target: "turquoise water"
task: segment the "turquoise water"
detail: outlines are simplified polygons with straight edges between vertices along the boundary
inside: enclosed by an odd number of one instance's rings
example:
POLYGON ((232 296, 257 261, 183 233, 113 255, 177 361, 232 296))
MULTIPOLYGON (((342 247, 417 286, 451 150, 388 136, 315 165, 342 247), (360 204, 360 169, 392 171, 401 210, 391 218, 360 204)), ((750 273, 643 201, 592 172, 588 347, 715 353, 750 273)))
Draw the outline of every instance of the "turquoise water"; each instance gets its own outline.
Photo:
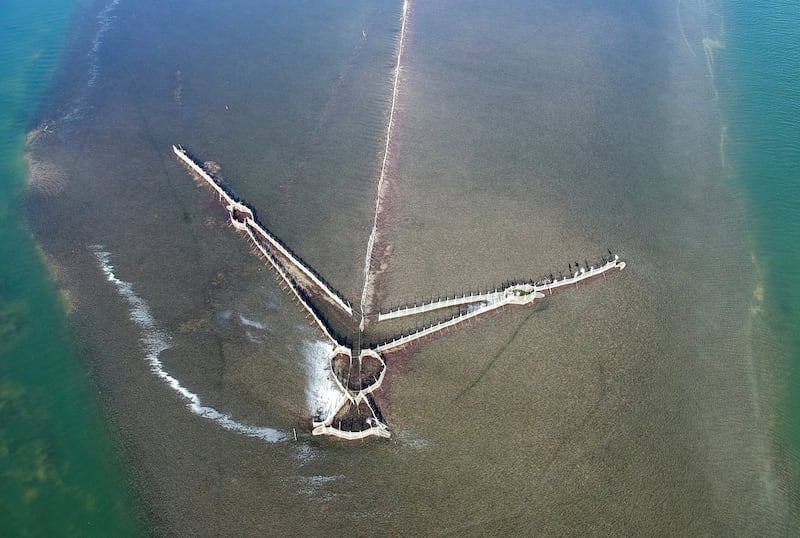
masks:
POLYGON ((726 25, 724 47, 721 51, 720 102, 728 126, 726 152, 731 174, 746 192, 752 209, 753 241, 764 286, 763 320, 779 343, 761 349, 766 365, 776 369, 767 375, 778 389, 777 422, 773 426, 780 445, 786 452, 785 471, 797 478, 800 467, 800 326, 800 133, 800 10, 800 4, 792 0, 727 3, 723 15, 726 25))
POLYGON ((32 115, 47 86, 58 59, 74 1, 66 0, 45 2, 7 1, 0 3, 0 219, 0 536, 125 536, 139 533, 123 474, 99 412, 98 404, 74 345, 55 286, 27 229, 21 223, 20 197, 26 174, 23 153, 32 115))

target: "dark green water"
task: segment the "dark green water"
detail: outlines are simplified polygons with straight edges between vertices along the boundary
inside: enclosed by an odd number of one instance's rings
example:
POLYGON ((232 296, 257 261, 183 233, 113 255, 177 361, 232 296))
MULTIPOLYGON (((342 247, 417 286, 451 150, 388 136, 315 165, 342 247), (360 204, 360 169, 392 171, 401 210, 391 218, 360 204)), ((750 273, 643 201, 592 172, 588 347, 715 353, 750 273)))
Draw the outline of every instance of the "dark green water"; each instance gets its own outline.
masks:
MULTIPOLYGON (((800 475, 800 78, 800 3, 789 0, 726 3, 722 12, 726 26, 723 49, 717 52, 721 61, 718 74, 721 105, 727 126, 726 154, 731 175, 744 190, 751 205, 752 236, 763 284, 764 308, 760 320, 774 335, 771 345, 768 340, 760 352, 764 367, 772 370, 762 374, 776 392, 776 420, 771 426, 782 454, 779 465, 796 480, 800 475)), ((797 507, 798 491, 794 489, 794 500, 797 507)))
POLYGON ((73 343, 57 290, 23 221, 19 201, 26 174, 23 152, 33 113, 50 80, 50 75, 60 57, 62 42, 74 4, 72 0, 43 2, 3 1, 0 9, 0 536, 122 536, 139 534, 124 474, 102 419, 95 392, 73 343))

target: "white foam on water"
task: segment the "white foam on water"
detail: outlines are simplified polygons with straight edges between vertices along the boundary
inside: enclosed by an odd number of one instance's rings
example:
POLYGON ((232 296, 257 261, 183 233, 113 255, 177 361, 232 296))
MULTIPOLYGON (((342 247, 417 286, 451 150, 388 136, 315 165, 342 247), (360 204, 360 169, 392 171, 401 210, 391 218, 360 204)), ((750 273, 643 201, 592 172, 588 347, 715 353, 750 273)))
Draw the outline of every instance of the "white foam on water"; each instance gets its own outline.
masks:
POLYGON ((326 490, 326 488, 336 482, 345 478, 345 475, 318 475, 314 476, 295 476, 290 480, 294 483, 298 493, 323 501, 332 500, 340 495, 326 490))
POLYGON ((334 348, 329 342, 318 340, 316 341, 304 341, 303 346, 303 354, 305 358, 307 375, 306 397, 308 410, 315 418, 324 419, 336 412, 345 397, 333 379, 330 367, 330 362, 334 348))
POLYGON ((301 442, 295 444, 295 456, 298 461, 303 465, 309 463, 315 459, 318 453, 318 451, 309 445, 301 442))
POLYGON ((116 18, 113 14, 114 9, 116 8, 120 0, 113 0, 105 6, 97 16, 98 24, 98 28, 92 42, 92 46, 88 55, 89 59, 89 71, 90 77, 87 86, 92 87, 96 82, 99 75, 99 53, 104 35, 112 28, 112 21, 116 18))
POLYGON ((345 478, 345 476, 340 474, 341 475, 320 475, 305 477, 299 477, 300 480, 312 486, 318 487, 335 481, 341 479, 345 478))
POLYGON ((251 331, 246 330, 245 333, 248 339, 248 341, 254 344, 262 344, 264 341, 263 337, 261 337, 257 336, 250 332, 251 331))
POLYGON ((242 324, 248 327, 263 330, 268 327, 263 323, 247 318, 243 315, 239 313, 239 319, 242 324))
POLYGON ((105 34, 113 27, 113 22, 116 17, 113 13, 121 0, 111 0, 96 16, 98 23, 97 29, 92 40, 92 44, 87 54, 88 64, 88 73, 89 77, 84 88, 74 102, 68 113, 63 116, 62 121, 71 121, 80 117, 85 107, 85 102, 90 89, 94 87, 100 75, 100 64, 99 55, 105 34))
POLYGON ((425 449, 431 446, 431 441, 417 436, 413 433, 407 430, 400 430, 395 432, 395 436, 399 443, 406 447, 414 449, 425 449))
POLYGON ((225 429, 272 443, 287 440, 289 435, 272 428, 255 426, 241 423, 211 407, 202 405, 200 397, 182 385, 180 381, 167 372, 159 358, 160 353, 172 347, 170 335, 158 327, 145 301, 136 294, 131 283, 119 279, 114 272, 114 267, 110 262, 111 254, 98 244, 90 247, 108 281, 114 284, 118 292, 130 305, 130 317, 142 331, 141 341, 145 352, 145 359, 149 364, 152 373, 162 380, 185 400, 187 408, 196 415, 213 421, 225 429))

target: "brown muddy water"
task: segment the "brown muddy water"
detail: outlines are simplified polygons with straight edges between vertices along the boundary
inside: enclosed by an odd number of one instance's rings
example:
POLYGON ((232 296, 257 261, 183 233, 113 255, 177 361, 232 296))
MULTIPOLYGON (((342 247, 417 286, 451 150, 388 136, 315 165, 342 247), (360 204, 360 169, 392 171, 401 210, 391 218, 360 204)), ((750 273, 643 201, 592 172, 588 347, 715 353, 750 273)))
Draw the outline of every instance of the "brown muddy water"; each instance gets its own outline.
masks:
POLYGON ((220 166, 221 175, 273 232, 355 303, 361 291, 364 254, 372 222, 377 175, 381 163, 402 2, 228 2, 224 6, 122 1, 97 50, 96 77, 78 102, 86 60, 79 37, 58 81, 65 97, 44 115, 51 127, 32 144, 31 154, 63 177, 57 194, 33 190, 27 201, 31 223, 75 304, 74 323, 155 535, 354 534, 359 535, 484 534, 770 534, 772 517, 782 506, 765 452, 749 327, 756 278, 745 238, 742 200, 724 180, 719 147, 720 119, 701 40, 715 29, 697 8, 676 19, 674 2, 592 2, 413 2, 410 9, 382 235, 376 291, 380 305, 542 274, 613 248, 629 263, 626 270, 520 310, 508 309, 389 360, 390 390, 379 397, 393 439, 349 442, 310 437, 308 419, 331 401, 327 348, 271 272, 225 223, 225 211, 173 158, 170 145, 177 142, 220 166))

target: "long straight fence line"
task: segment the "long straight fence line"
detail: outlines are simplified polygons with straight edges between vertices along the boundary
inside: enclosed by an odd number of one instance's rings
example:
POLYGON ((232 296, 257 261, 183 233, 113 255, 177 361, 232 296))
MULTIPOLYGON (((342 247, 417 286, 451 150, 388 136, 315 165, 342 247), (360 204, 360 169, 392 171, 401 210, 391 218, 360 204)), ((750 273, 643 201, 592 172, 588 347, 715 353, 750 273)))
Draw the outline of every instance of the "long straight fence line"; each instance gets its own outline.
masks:
MULTIPOLYGON (((245 216, 246 224, 254 230, 287 259, 290 263, 307 277, 337 306, 346 312, 349 316, 353 315, 352 307, 336 292, 331 288, 304 263, 287 248, 274 236, 264 228, 256 221, 250 208, 236 199, 229 193, 199 165, 193 160, 181 146, 173 145, 173 150, 176 156, 187 165, 211 186, 218 194, 221 200, 225 200, 227 209, 233 213, 233 209, 239 209, 245 216)), ((240 230, 244 228, 237 226, 240 230)))
POLYGON ((306 309, 323 332, 333 344, 338 344, 337 340, 332 334, 330 330, 317 313, 305 296, 297 287, 293 280, 269 251, 256 238, 252 230, 248 227, 246 232, 254 245, 264 256, 287 285, 293 293, 301 305, 306 309))
POLYGON ((378 352, 386 352, 404 346, 413 342, 449 328, 494 310, 510 304, 525 304, 532 303, 534 298, 540 298, 544 296, 540 294, 532 294, 529 296, 522 296, 511 293, 506 293, 505 291, 491 294, 501 296, 499 299, 489 302, 474 310, 455 316, 449 320, 438 323, 385 343, 373 348, 378 352))
POLYGON ((390 312, 378 314, 378 322, 382 321, 429 312, 434 310, 483 302, 488 303, 492 303, 501 300, 505 297, 505 290, 486 293, 472 293, 469 295, 455 297, 447 299, 434 301, 418 305, 405 307, 394 310, 390 312))
POLYGON ((301 262, 286 248, 282 245, 280 241, 267 231, 256 221, 254 217, 248 217, 246 221, 249 226, 255 230, 277 250, 286 257, 294 265, 303 272, 303 274, 312 280, 314 284, 320 288, 336 305, 346 312, 349 316, 353 316, 353 311, 350 305, 345 302, 339 295, 328 286, 312 271, 307 266, 301 262))
MULTIPOLYGON (((278 277, 283 280, 299 303, 309 314, 325 336, 334 344, 335 350, 347 350, 351 358, 360 361, 364 354, 373 354, 383 365, 379 379, 353 396, 335 375, 334 378, 345 397, 337 409, 321 422, 314 421, 313 435, 327 434, 347 439, 360 439, 372 436, 389 437, 388 429, 366 395, 379 388, 384 376, 386 366, 379 354, 400 348, 508 305, 528 305, 560 288, 568 287, 604 274, 613 269, 623 270, 627 264, 609 251, 609 258, 603 257, 602 262, 591 265, 586 260, 582 267, 577 261, 574 267, 570 264, 570 274, 565 277, 560 273, 557 279, 553 274, 536 280, 507 282, 491 291, 462 294, 403 307, 377 314, 377 322, 421 314, 442 309, 468 306, 449 319, 412 331, 387 342, 361 349, 361 340, 365 318, 363 314, 364 300, 362 296, 361 326, 355 346, 342 344, 348 340, 331 329, 307 293, 307 288, 314 287, 334 306, 339 308, 353 319, 354 315, 352 307, 320 277, 287 247, 256 220, 253 210, 239 200, 190 157, 184 148, 173 144, 174 154, 204 181, 215 190, 229 212, 230 223, 235 229, 245 233, 256 249, 274 269, 278 277), (365 401, 372 415, 366 422, 367 427, 357 431, 343 431, 341 419, 337 427, 334 423, 348 401, 357 404, 365 401)), ((343 415, 345 426, 349 423, 347 417, 343 415)))
POLYGON ((518 285, 509 286, 502 290, 497 290, 486 293, 476 293, 428 302, 423 304, 403 307, 384 313, 378 313, 378 321, 394 319, 428 312, 440 309, 468 304, 485 302, 489 303, 502 299, 509 291, 517 290, 521 293, 542 293, 547 292, 551 294, 556 289, 577 284, 581 281, 596 277, 612 269, 624 269, 625 263, 616 256, 597 266, 593 265, 576 270, 572 275, 564 277, 560 280, 556 278, 518 285))
MULTIPOLYGON (((535 299, 542 298, 560 288, 576 285, 583 281, 597 277, 613 269, 623 270, 627 264, 609 252, 610 257, 595 265, 590 265, 587 260, 582 268, 576 261, 574 269, 570 263, 571 274, 565 277, 557 278, 552 275, 533 281, 504 285, 486 293, 475 293, 434 300, 422 304, 398 308, 392 311, 378 314, 378 322, 421 314, 441 309, 469 305, 477 305, 464 313, 455 315, 450 319, 410 333, 370 348, 379 353, 398 348, 510 304, 523 305, 533 303, 535 299)), ((173 152, 216 191, 230 213, 231 224, 237 229, 245 232, 257 249, 273 267, 331 342, 339 345, 341 338, 330 329, 286 268, 265 245, 263 241, 286 258, 291 266, 297 269, 330 299, 332 303, 352 317, 353 308, 275 237, 257 222, 251 209, 228 192, 186 153, 182 147, 173 145, 173 152)))

